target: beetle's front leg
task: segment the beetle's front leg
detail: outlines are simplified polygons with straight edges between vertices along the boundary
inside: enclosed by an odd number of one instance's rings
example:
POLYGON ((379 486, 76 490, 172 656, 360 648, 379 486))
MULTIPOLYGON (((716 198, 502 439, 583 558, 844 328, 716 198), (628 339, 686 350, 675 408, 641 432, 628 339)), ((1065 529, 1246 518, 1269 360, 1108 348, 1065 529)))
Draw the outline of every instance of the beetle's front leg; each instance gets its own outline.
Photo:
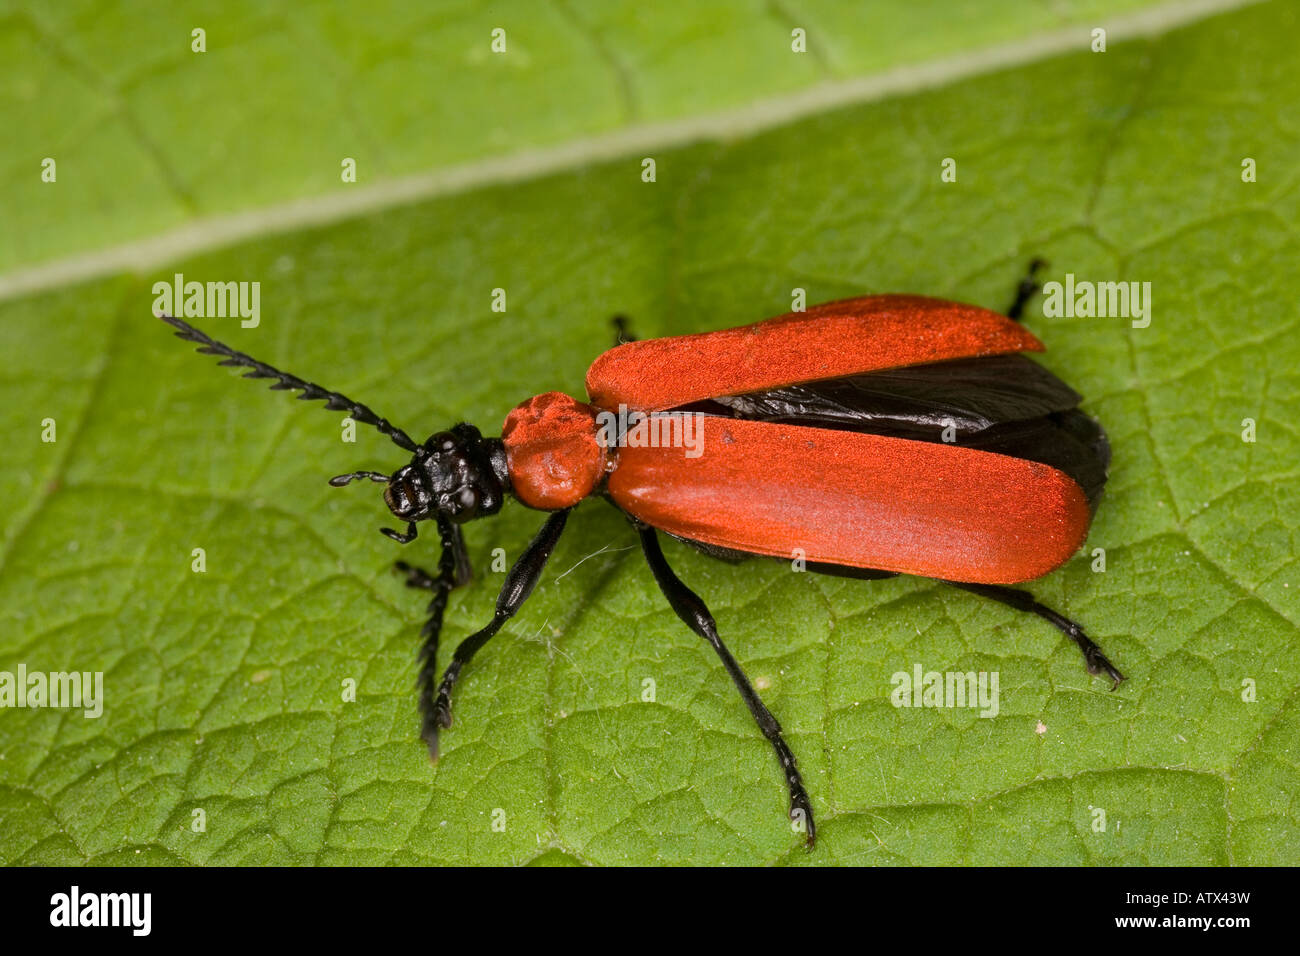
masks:
POLYGON ((422 645, 418 655, 420 666, 417 682, 421 712, 426 711, 432 704, 436 676, 436 660, 445 610, 451 590, 468 582, 471 576, 471 569, 461 527, 441 515, 438 519, 441 548, 437 575, 432 575, 403 561, 395 562, 396 569, 404 574, 407 586, 433 592, 426 610, 426 619, 421 629, 422 645))
POLYGON ((493 618, 489 624, 460 643, 438 686, 436 697, 432 693, 432 678, 425 684, 424 675, 426 670, 432 674, 433 662, 430 656, 422 670, 420 706, 423 719, 422 736, 428 747, 431 760, 437 760, 439 729, 451 727, 450 695, 461 671, 479 649, 516 613, 533 591, 565 525, 569 508, 551 514, 545 524, 507 574, 506 581, 498 597, 493 618))

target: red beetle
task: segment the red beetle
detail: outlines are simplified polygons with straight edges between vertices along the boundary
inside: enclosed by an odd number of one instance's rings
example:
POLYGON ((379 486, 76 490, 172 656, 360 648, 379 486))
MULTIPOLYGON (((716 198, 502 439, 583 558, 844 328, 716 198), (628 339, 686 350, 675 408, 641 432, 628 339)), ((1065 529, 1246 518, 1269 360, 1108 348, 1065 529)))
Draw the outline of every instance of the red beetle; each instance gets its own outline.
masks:
POLYGON ((419 443, 365 406, 239 353, 176 318, 163 316, 185 340, 279 389, 296 390, 377 429, 414 456, 391 475, 363 470, 329 479, 336 487, 360 478, 385 483, 384 500, 406 530, 380 529, 401 544, 416 538, 418 521, 436 520, 442 547, 437 574, 397 562, 409 585, 431 591, 419 676, 422 735, 436 760, 439 730, 451 726, 450 697, 460 671, 531 594, 575 504, 598 493, 626 514, 636 529, 651 570, 674 612, 715 649, 785 771, 794 823, 812 845, 816 827, 797 764, 776 722, 719 636, 708 608, 669 568, 657 539, 659 529, 720 558, 757 555, 804 560, 809 571, 864 578, 909 574, 935 578, 1043 617, 1076 642, 1091 674, 1107 673, 1116 687, 1124 678, 1079 626, 1008 585, 1040 577, 1062 564, 1082 545, 1106 478, 1110 448, 1101 426, 1076 408, 1081 398, 1052 374, 1019 353, 1044 349, 1016 320, 1036 285, 1024 281, 1008 317, 977 307, 910 295, 881 295, 838 301, 740 328, 621 344, 598 357, 587 373, 588 403, 555 392, 534 396, 510 412, 497 439, 463 423, 419 443), (448 592, 471 576, 460 524, 499 511, 508 495, 551 516, 507 575, 491 623, 462 642, 438 682, 435 657, 448 592))

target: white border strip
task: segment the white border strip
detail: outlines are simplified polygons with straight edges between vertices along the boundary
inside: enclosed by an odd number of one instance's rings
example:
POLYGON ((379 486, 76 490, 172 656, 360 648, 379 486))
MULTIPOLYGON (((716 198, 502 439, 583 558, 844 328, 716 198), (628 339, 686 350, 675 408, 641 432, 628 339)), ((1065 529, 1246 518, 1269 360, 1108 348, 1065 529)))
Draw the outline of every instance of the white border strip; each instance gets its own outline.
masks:
POLYGON ((166 233, 24 268, 0 277, 0 302, 118 273, 145 273, 193 255, 246 240, 328 224, 381 210, 486 186, 525 180, 631 155, 645 155, 699 141, 745 137, 815 114, 907 93, 1089 47, 1091 28, 1105 25, 1108 43, 1160 34, 1211 15, 1257 4, 1263 0, 1177 0, 1091 25, 1077 25, 924 64, 899 67, 880 74, 823 84, 790 95, 767 99, 732 110, 652 124, 642 124, 554 146, 447 167, 365 186, 348 186, 337 192, 237 213, 196 220, 166 233))

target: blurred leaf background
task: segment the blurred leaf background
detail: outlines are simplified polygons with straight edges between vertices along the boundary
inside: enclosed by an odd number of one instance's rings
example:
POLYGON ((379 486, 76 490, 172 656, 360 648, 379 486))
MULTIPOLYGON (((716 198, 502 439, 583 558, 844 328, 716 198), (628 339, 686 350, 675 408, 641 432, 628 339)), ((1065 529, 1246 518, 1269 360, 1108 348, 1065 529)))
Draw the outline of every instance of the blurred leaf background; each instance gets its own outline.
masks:
MULTIPOLYGON (((1089 29, 1170 7, 1138 2, 947 3, 713 2, 680 6, 558 1, 547 4, 188 4, 0 3, 0 99, 9 129, 0 144, 0 281, 231 214, 258 214, 269 234, 164 264, 11 296, 0 304, 0 419, 7 441, 0 487, 0 670, 104 670, 106 711, 0 710, 0 860, 9 863, 1279 863, 1299 863, 1297 488, 1296 218, 1295 9, 1284 1, 1244 6, 1092 53, 1089 29), (390 572, 397 550, 374 531, 387 514, 373 489, 330 490, 326 476, 361 466, 391 470, 401 453, 367 429, 346 445, 337 420, 244 383, 173 339, 151 316, 155 280, 260 281, 262 325, 200 322, 235 346, 367 402, 418 436, 464 419, 492 432, 514 403, 553 387, 580 395, 584 368, 610 341, 609 314, 626 311, 643 337, 719 328, 787 311, 795 286, 813 302, 869 292, 916 291, 1002 308, 1030 257, 1083 278, 1151 281, 1154 321, 1029 316, 1054 368, 1110 431, 1116 461, 1088 547, 1106 549, 1106 573, 1093 573, 1088 550, 1031 590, 1084 624, 1131 678, 1115 695, 1086 676, 1074 648, 1044 624, 921 579, 867 583, 793 574, 781 563, 723 564, 668 543, 669 560, 707 602, 798 753, 822 831, 812 856, 789 830, 778 767, 712 653, 667 611, 620 515, 597 501, 578 510, 532 602, 466 671, 436 771, 416 734, 413 661, 423 602, 390 572), (584 144, 651 124, 673 125, 993 49, 1016 64, 696 143, 583 163, 584 144), (387 181, 557 148, 574 152, 569 168, 469 187, 312 228, 276 232, 278 210, 387 181), (889 677, 919 661, 928 669, 1000 671, 1001 714, 892 708, 889 677), (1078 48, 1021 62, 1016 52, 1073 29, 1078 48), (357 159, 359 184, 339 181, 342 158, 357 159), (42 158, 57 159, 57 183, 40 181, 42 158), (939 181, 943 158, 957 160, 957 183, 939 181), (790 51, 793 28, 807 30, 808 53, 790 51), (491 312, 492 289, 507 290, 508 312, 491 312), (190 52, 193 28, 206 30, 207 53, 190 52), (506 29, 507 53, 490 52, 495 27, 506 29), (640 179, 645 154, 657 160, 656 182, 640 179), (40 441, 44 418, 57 420, 57 442, 40 441)), ((478 579, 451 599, 442 654, 488 619, 502 575, 490 571, 494 548, 518 556, 541 516, 516 506, 467 530, 478 579)), ((432 566, 436 551, 424 537, 401 556, 432 566)))

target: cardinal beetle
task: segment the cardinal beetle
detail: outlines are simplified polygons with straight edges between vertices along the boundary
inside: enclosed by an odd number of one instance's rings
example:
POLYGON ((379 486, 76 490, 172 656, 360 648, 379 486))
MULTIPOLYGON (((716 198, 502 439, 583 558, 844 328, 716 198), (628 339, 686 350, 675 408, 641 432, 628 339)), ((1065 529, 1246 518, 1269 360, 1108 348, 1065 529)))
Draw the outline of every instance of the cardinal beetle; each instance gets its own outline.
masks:
POLYGON ((676 615, 715 650, 785 772, 793 821, 812 847, 816 826, 797 764, 776 720, 720 637, 706 604, 671 570, 658 541, 659 530, 720 558, 804 556, 808 571, 868 579, 908 574, 934 578, 1044 618, 1078 644, 1090 673, 1125 679, 1080 626, 1009 585, 1038 578, 1064 563, 1082 545, 1107 476, 1110 448, 1101 426, 1077 408, 1081 396, 1021 353, 1044 348, 1017 320, 1035 290, 1033 264, 1006 316, 982 308, 912 295, 878 295, 834 302, 738 328, 644 341, 629 340, 620 325, 619 344, 596 359, 586 374, 587 404, 555 391, 530 398, 507 414, 500 438, 486 438, 465 422, 418 443, 365 405, 258 361, 215 340, 178 318, 161 316, 184 339, 277 390, 293 390, 375 428, 413 456, 392 474, 360 470, 329 479, 337 487, 362 478, 385 484, 384 501, 406 530, 380 529, 399 544, 413 541, 420 521, 436 521, 442 549, 436 574, 397 562, 409 586, 432 592, 422 633, 418 686, 423 738, 436 761, 440 729, 451 727, 451 694, 463 669, 531 595, 575 505, 596 494, 613 503, 633 524, 654 577, 676 615), (509 496, 550 516, 506 576, 491 622, 459 644, 438 681, 436 655, 448 594, 471 578, 461 524, 498 513, 509 496), (632 438, 636 428, 601 429, 616 409, 652 418, 694 416, 702 441, 698 455, 632 438))

